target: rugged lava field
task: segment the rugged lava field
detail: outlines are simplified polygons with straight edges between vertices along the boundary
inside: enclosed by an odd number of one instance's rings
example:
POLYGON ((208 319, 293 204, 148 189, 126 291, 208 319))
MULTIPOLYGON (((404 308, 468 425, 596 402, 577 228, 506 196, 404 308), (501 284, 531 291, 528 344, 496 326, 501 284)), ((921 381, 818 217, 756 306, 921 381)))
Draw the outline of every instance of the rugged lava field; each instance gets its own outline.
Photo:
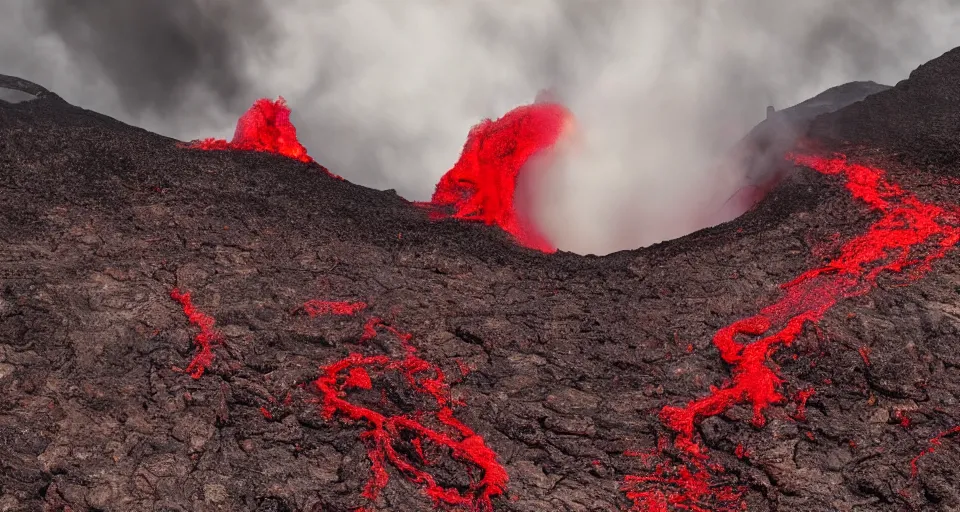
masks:
POLYGON ((0 105, 0 510, 121 511, 629 510, 869 511, 960 510, 960 167, 960 48, 924 65, 895 87, 816 120, 786 163, 796 169, 753 210, 732 222, 652 247, 595 258, 526 249, 495 226, 434 218, 420 205, 337 178, 307 156, 297 159, 265 152, 200 150, 70 105, 55 95, 6 76, 0 87, 25 88, 38 99, 0 105))

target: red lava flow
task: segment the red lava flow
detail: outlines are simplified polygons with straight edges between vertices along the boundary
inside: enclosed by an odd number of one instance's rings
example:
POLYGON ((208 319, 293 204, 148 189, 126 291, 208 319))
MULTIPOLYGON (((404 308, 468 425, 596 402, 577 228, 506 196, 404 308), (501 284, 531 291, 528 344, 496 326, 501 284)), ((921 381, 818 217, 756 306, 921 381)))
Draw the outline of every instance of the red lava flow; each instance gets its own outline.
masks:
POLYGON ((175 287, 170 293, 170 297, 181 304, 182 308, 190 323, 200 328, 200 332, 195 336, 194 341, 197 351, 190 363, 184 371, 190 374, 193 379, 199 379, 212 363, 214 356, 212 349, 213 343, 222 343, 222 335, 213 328, 215 321, 212 317, 197 310, 194 306, 189 292, 183 293, 175 287))
MULTIPOLYGON (((349 422, 364 422, 368 428, 359 437, 367 446, 372 473, 361 496, 374 501, 389 482, 388 465, 393 467, 411 482, 419 484, 435 504, 466 507, 472 510, 493 511, 491 498, 505 493, 508 476, 495 453, 478 434, 455 417, 453 408, 463 404, 452 398, 445 374, 439 367, 417 356, 415 347, 409 342, 413 336, 387 324, 374 316, 364 323, 361 343, 379 335, 380 329, 390 332, 401 342, 405 356, 401 358, 355 353, 320 369, 320 375, 313 383, 320 396, 321 416, 329 421, 338 415, 349 422), (435 407, 415 410, 411 413, 386 414, 350 401, 349 392, 374 389, 375 381, 396 374, 414 392, 433 402, 435 407), (444 450, 455 460, 463 464, 472 481, 466 489, 442 486, 428 468, 437 462, 427 458, 425 446, 444 450), (402 449, 405 442, 413 451, 402 449), (476 479, 477 468, 483 475, 476 479)), ((213 360, 212 344, 221 340, 220 334, 213 329, 214 319, 196 310, 189 294, 175 289, 169 295, 181 304, 190 322, 202 329, 195 339, 198 351, 186 371, 198 380, 213 360)), ((328 315, 353 316, 367 308, 367 303, 358 302, 310 300, 302 306, 309 316, 328 315)), ((265 406, 258 410, 267 421, 274 417, 265 406)), ((382 398, 380 406, 389 407, 382 398)))
POLYGON ((910 461, 911 471, 911 478, 915 478, 919 472, 918 462, 921 458, 934 452, 937 447, 941 446, 943 440, 947 437, 960 434, 960 426, 957 426, 941 433, 929 440, 929 446, 916 456, 910 461))
POLYGON ((410 481, 419 484, 436 505, 442 504, 468 507, 473 510, 492 510, 491 498, 504 493, 508 479, 505 469, 497 462, 495 453, 478 434, 454 417, 453 407, 458 404, 451 396, 444 372, 438 367, 418 357, 410 341, 412 336, 384 323, 379 318, 371 318, 366 323, 361 341, 368 340, 378 335, 377 329, 385 329, 401 341, 405 354, 402 359, 383 355, 365 355, 354 353, 321 369, 320 377, 313 383, 321 396, 322 416, 329 420, 338 415, 346 420, 364 422, 368 429, 359 437, 367 445, 372 474, 363 491, 363 497, 374 501, 389 482, 387 466, 392 466, 410 481), (390 414, 350 401, 349 392, 373 389, 376 380, 389 374, 398 375, 410 390, 435 403, 433 410, 419 409, 411 413, 390 414), (474 467, 483 471, 479 479, 473 478, 468 489, 463 491, 439 484, 428 469, 434 463, 425 456, 424 447, 430 445, 448 450, 452 458, 464 464, 472 476, 474 467), (413 448, 412 454, 397 449, 405 443, 413 448))
MULTIPOLYGON (((681 406, 665 406, 659 415, 665 426, 676 433, 674 444, 690 461, 693 472, 679 475, 680 481, 663 479, 655 472, 650 481, 680 489, 697 485, 698 473, 707 469, 721 474, 723 469, 707 466, 707 450, 695 437, 695 427, 704 418, 722 414, 736 405, 747 404, 753 408, 753 424, 760 428, 767 422, 763 412, 771 405, 785 401, 780 391, 783 381, 771 366, 771 357, 782 347, 789 347, 802 333, 807 323, 817 324, 829 309, 842 299, 863 295, 871 290, 882 272, 909 272, 908 278, 918 279, 932 264, 960 241, 960 211, 954 206, 944 207, 922 202, 912 194, 886 179, 884 170, 851 163, 842 154, 829 158, 805 155, 789 155, 793 162, 827 175, 837 175, 846 178, 846 189, 881 216, 865 232, 843 244, 838 256, 823 266, 810 270, 782 286, 784 293, 778 301, 751 317, 739 320, 719 330, 712 339, 723 359, 731 368, 731 378, 718 387, 711 387, 710 394, 681 406)), ((665 510, 677 494, 661 491, 659 495, 645 494, 633 500, 638 510, 642 505, 651 510, 665 510)), ((730 494, 725 492, 712 498, 716 503, 730 502, 730 494)), ((802 403, 809 395, 804 391, 800 397, 802 403)), ((636 477, 628 477, 627 482, 635 481, 636 477)))
POLYGON ((471 129, 459 160, 440 180, 430 202, 422 204, 433 209, 435 218, 451 217, 462 220, 483 222, 489 225, 495 225, 512 235, 519 245, 549 253, 555 252, 556 248, 544 237, 530 221, 517 213, 514 200, 518 176, 524 169, 525 164, 534 156, 547 155, 564 133, 573 127, 573 116, 565 107, 557 103, 546 101, 518 107, 496 120, 485 119, 471 129))

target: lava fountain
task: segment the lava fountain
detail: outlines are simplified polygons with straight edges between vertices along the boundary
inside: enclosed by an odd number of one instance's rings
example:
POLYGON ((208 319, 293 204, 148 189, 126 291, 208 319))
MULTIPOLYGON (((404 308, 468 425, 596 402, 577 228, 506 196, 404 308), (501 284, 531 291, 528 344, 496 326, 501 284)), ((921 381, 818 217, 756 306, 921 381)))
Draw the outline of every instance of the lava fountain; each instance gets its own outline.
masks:
POLYGON ((468 221, 476 221, 499 227, 510 234, 520 245, 549 253, 555 252, 556 248, 540 231, 526 213, 530 197, 517 196, 517 184, 521 174, 538 174, 548 169, 562 148, 574 135, 574 117, 567 108, 554 101, 538 99, 536 103, 518 107, 496 120, 485 119, 471 129, 459 160, 440 180, 430 202, 421 205, 431 208, 434 219, 448 217, 468 221))

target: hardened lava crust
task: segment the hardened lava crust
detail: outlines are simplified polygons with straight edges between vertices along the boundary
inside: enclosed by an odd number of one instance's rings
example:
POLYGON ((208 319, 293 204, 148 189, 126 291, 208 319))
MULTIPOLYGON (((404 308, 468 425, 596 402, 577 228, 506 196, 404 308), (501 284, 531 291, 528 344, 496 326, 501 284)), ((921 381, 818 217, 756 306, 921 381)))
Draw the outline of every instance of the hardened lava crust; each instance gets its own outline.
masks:
POLYGON ((0 82, 38 97, 32 101, 0 102, 0 511, 274 511, 565 510, 934 511, 960 509, 960 259, 954 246, 959 235, 960 51, 955 50, 922 66, 903 82, 813 122, 789 164, 796 168, 759 205, 736 220, 655 246, 600 257, 526 250, 494 226, 433 218, 403 197, 349 183, 350 169, 322 169, 323 154, 308 162, 257 151, 205 151, 80 108, 16 78, 0 82))

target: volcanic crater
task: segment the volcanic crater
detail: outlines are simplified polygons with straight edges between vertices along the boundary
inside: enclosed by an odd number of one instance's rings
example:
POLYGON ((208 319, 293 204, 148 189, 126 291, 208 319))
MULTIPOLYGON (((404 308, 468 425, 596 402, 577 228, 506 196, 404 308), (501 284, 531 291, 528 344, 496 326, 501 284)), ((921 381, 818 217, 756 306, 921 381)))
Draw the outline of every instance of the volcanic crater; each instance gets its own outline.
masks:
POLYGON ((369 511, 386 510, 757 511, 960 510, 960 256, 960 54, 958 48, 922 66, 896 86, 811 120, 781 161, 791 170, 752 210, 734 220, 669 242, 600 257, 528 249, 494 224, 438 217, 433 209, 338 178, 296 141, 282 102, 261 101, 242 119, 271 126, 270 138, 239 128, 234 141, 183 143, 71 105, 52 92, 14 77, 0 77, 0 87, 28 95, 0 105, 0 510, 113 511, 369 511))

